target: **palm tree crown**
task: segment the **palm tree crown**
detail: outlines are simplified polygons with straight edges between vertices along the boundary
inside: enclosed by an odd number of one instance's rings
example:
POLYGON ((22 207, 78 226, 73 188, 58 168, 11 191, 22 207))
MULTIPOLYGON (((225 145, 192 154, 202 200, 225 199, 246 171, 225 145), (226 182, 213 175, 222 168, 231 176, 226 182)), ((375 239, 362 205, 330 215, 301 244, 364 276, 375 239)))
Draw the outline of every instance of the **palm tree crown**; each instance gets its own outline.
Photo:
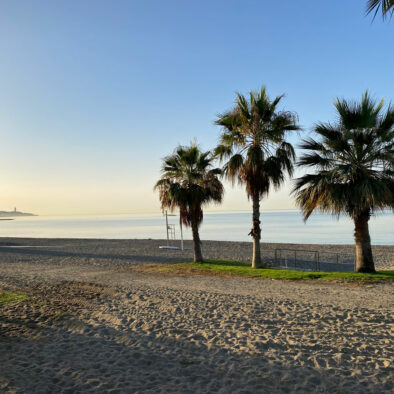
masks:
POLYGON ((318 170, 315 174, 308 174, 298 179, 295 188, 298 202, 301 206, 306 220, 316 207, 322 211, 337 214, 345 212, 352 217, 363 210, 381 210, 394 205, 393 195, 394 143, 394 108, 390 107, 385 114, 381 115, 383 101, 377 104, 367 92, 363 95, 361 103, 350 103, 344 100, 336 100, 335 105, 341 121, 335 125, 324 123, 317 124, 314 131, 322 138, 319 142, 311 138, 303 141, 301 148, 314 152, 302 156, 298 165, 314 167, 318 170))
POLYGON ((339 116, 338 124, 320 123, 315 126, 314 131, 320 137, 319 141, 311 138, 303 141, 301 148, 311 152, 303 155, 299 162, 300 166, 313 167, 317 170, 312 174, 307 174, 297 180, 294 190, 297 202, 301 207, 306 220, 315 209, 335 214, 346 213, 357 222, 362 219, 367 222, 370 215, 379 210, 394 206, 394 107, 390 106, 383 114, 383 100, 378 103, 365 91, 360 102, 349 102, 345 100, 336 99, 335 106, 339 116))
MULTIPOLYGON (((278 105, 283 96, 278 96, 271 102, 264 86, 259 92, 250 92, 249 100, 241 94, 237 94, 234 109, 219 116, 215 124, 223 127, 223 132, 220 138, 220 142, 215 151, 219 159, 226 162, 223 168, 224 175, 233 182, 237 179, 240 184, 245 184, 248 197, 252 198, 254 211, 253 227, 250 234, 254 239, 255 248, 260 239, 259 200, 270 191, 271 186, 278 188, 284 180, 286 173, 291 175, 293 171, 293 162, 295 155, 292 145, 284 140, 286 132, 300 129, 296 122, 296 117, 293 113, 277 111, 278 105)), ((253 266, 258 266, 260 262, 259 244, 253 259, 253 266)))
MULTIPOLYGON (((219 203, 222 201, 224 190, 223 186, 218 177, 221 173, 220 169, 212 167, 213 158, 210 152, 202 152, 196 144, 194 142, 189 146, 178 146, 172 155, 168 156, 163 159, 162 172, 162 178, 155 184, 155 189, 159 191, 161 206, 163 210, 167 208, 171 211, 178 207, 180 211, 180 219, 183 224, 192 227, 194 240, 198 249, 200 248, 200 242, 198 234, 198 229, 203 219, 203 206, 213 202, 219 203)), ((202 260, 202 256, 197 256, 198 261, 202 260)), ((201 255, 201 249, 196 252, 201 255)))
POLYGON ((271 185, 278 188, 283 181, 286 172, 291 175, 293 171, 293 162, 295 155, 292 145, 284 140, 285 133, 292 130, 300 130, 296 123, 296 116, 289 112, 276 112, 279 103, 283 96, 278 96, 271 102, 264 87, 258 92, 251 92, 249 101, 242 95, 238 93, 236 99, 236 105, 232 111, 219 115, 215 124, 223 127, 224 131, 221 135, 220 142, 215 151, 220 160, 228 159, 223 169, 226 177, 233 182, 236 178, 240 183, 245 185, 249 197, 257 196, 261 198, 269 193, 271 185))

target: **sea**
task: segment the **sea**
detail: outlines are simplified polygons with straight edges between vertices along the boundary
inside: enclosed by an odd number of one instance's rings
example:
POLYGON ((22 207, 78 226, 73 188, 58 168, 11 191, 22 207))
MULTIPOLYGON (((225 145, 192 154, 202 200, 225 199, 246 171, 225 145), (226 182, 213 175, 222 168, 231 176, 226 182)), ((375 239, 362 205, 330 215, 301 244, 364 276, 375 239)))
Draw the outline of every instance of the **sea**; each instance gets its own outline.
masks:
MULTIPOLYGON (((18 217, 13 220, 0 220, 0 237, 86 238, 117 239, 166 239, 166 229, 165 218, 161 212, 154 214, 132 214, 68 216, 44 216, 18 217)), ((305 224, 300 211, 261 211, 262 242, 326 244, 351 244, 355 241, 353 237, 354 229, 352 220, 347 217, 334 217, 330 215, 317 213, 312 215, 305 224)), ((237 212, 206 212, 200 230, 201 240, 240 241, 251 241, 250 233, 251 223, 251 212, 247 211, 237 212)), ((369 223, 372 245, 394 245, 394 216, 391 211, 378 214, 370 219, 369 223)), ((168 216, 168 223, 174 230, 174 237, 177 242, 181 237, 179 215, 168 216)), ((191 230, 183 227, 183 236, 185 240, 192 239, 191 230)))

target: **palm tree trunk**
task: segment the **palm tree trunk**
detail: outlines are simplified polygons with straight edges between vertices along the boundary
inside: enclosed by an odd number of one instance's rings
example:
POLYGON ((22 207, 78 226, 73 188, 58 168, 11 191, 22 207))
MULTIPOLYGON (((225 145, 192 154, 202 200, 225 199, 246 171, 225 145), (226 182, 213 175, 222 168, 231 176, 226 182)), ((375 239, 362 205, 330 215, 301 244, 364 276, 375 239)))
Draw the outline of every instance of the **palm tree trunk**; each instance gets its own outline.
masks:
POLYGON ((375 272, 374 262, 373 260, 369 230, 368 223, 370 216, 369 210, 368 212, 363 212, 356 216, 354 216, 355 231, 356 257, 356 272, 364 272, 366 273, 375 272))
POLYGON ((192 226, 192 232, 194 247, 194 262, 203 262, 203 259, 201 249, 201 243, 199 235, 198 226, 196 223, 192 223, 191 228, 192 226))
POLYGON ((252 198, 253 204, 253 216, 252 218, 253 222, 252 229, 250 234, 253 238, 253 251, 252 268, 259 268, 263 265, 261 263, 260 240, 261 236, 260 221, 260 200, 258 195, 254 195, 252 198))

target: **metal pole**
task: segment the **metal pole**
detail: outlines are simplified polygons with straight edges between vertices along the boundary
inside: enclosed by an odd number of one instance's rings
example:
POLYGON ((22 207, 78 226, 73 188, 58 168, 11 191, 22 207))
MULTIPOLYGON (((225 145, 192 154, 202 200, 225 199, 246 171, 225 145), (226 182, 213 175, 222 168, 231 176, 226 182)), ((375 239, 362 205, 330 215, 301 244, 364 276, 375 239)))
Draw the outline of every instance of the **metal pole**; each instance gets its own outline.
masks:
POLYGON ((165 212, 166 224, 166 228, 167 242, 167 246, 169 246, 169 239, 168 224, 168 220, 167 209, 165 212))
POLYGON ((181 240, 181 249, 183 252, 184 248, 183 235, 183 231, 182 222, 180 219, 180 224, 181 240))

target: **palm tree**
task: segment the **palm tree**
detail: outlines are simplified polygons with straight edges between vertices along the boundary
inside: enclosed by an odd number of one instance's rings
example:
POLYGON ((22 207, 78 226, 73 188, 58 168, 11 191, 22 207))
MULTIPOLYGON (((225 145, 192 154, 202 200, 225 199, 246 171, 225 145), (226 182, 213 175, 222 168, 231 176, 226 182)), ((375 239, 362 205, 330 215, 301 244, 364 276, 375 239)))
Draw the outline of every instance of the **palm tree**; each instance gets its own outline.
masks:
POLYGON ((270 192, 272 186, 277 189, 283 183, 286 173, 292 176, 295 153, 292 145, 283 139, 287 131, 299 130, 295 114, 288 112, 278 112, 277 107, 283 96, 278 96, 271 102, 264 86, 257 92, 250 92, 249 101, 241 94, 236 94, 235 107, 230 111, 219 115, 215 124, 223 127, 223 132, 220 138, 220 142, 215 151, 216 155, 221 161, 226 160, 223 170, 223 175, 233 182, 237 179, 240 184, 245 184, 248 197, 252 199, 253 206, 252 227, 250 234, 253 239, 253 252, 252 267, 257 268, 261 266, 260 241, 261 237, 260 218, 260 200, 270 192))
POLYGON ((222 184, 218 177, 221 173, 220 168, 212 168, 213 157, 210 152, 202 152, 196 144, 194 142, 189 146, 178 146, 172 155, 168 156, 163 159, 162 172, 163 174, 160 180, 155 185, 154 189, 159 191, 161 206, 163 210, 167 208, 171 211, 178 207, 180 211, 180 220, 186 227, 191 226, 194 245, 194 262, 202 262, 203 260, 201 249, 201 243, 199 235, 199 227, 203 219, 203 206, 207 205, 212 202, 220 203, 223 197, 224 189, 222 184))
POLYGON ((353 218, 355 227, 356 263, 356 272, 375 272, 368 225, 369 218, 374 212, 388 208, 394 208, 394 107, 390 106, 383 114, 383 100, 378 103, 370 97, 367 90, 362 96, 361 102, 353 102, 337 99, 334 104, 340 120, 337 124, 323 123, 318 123, 314 128, 315 133, 320 137, 319 141, 311 138, 303 141, 301 147, 311 152, 300 157, 299 166, 313 167, 317 170, 312 174, 307 174, 296 180, 294 191, 296 199, 302 210, 306 221, 315 209, 337 215, 344 213, 353 218))
POLYGON ((378 14, 379 10, 381 10, 383 19, 388 15, 392 16, 394 12, 394 0, 368 0, 367 7, 367 14, 374 13, 374 17, 378 14))

